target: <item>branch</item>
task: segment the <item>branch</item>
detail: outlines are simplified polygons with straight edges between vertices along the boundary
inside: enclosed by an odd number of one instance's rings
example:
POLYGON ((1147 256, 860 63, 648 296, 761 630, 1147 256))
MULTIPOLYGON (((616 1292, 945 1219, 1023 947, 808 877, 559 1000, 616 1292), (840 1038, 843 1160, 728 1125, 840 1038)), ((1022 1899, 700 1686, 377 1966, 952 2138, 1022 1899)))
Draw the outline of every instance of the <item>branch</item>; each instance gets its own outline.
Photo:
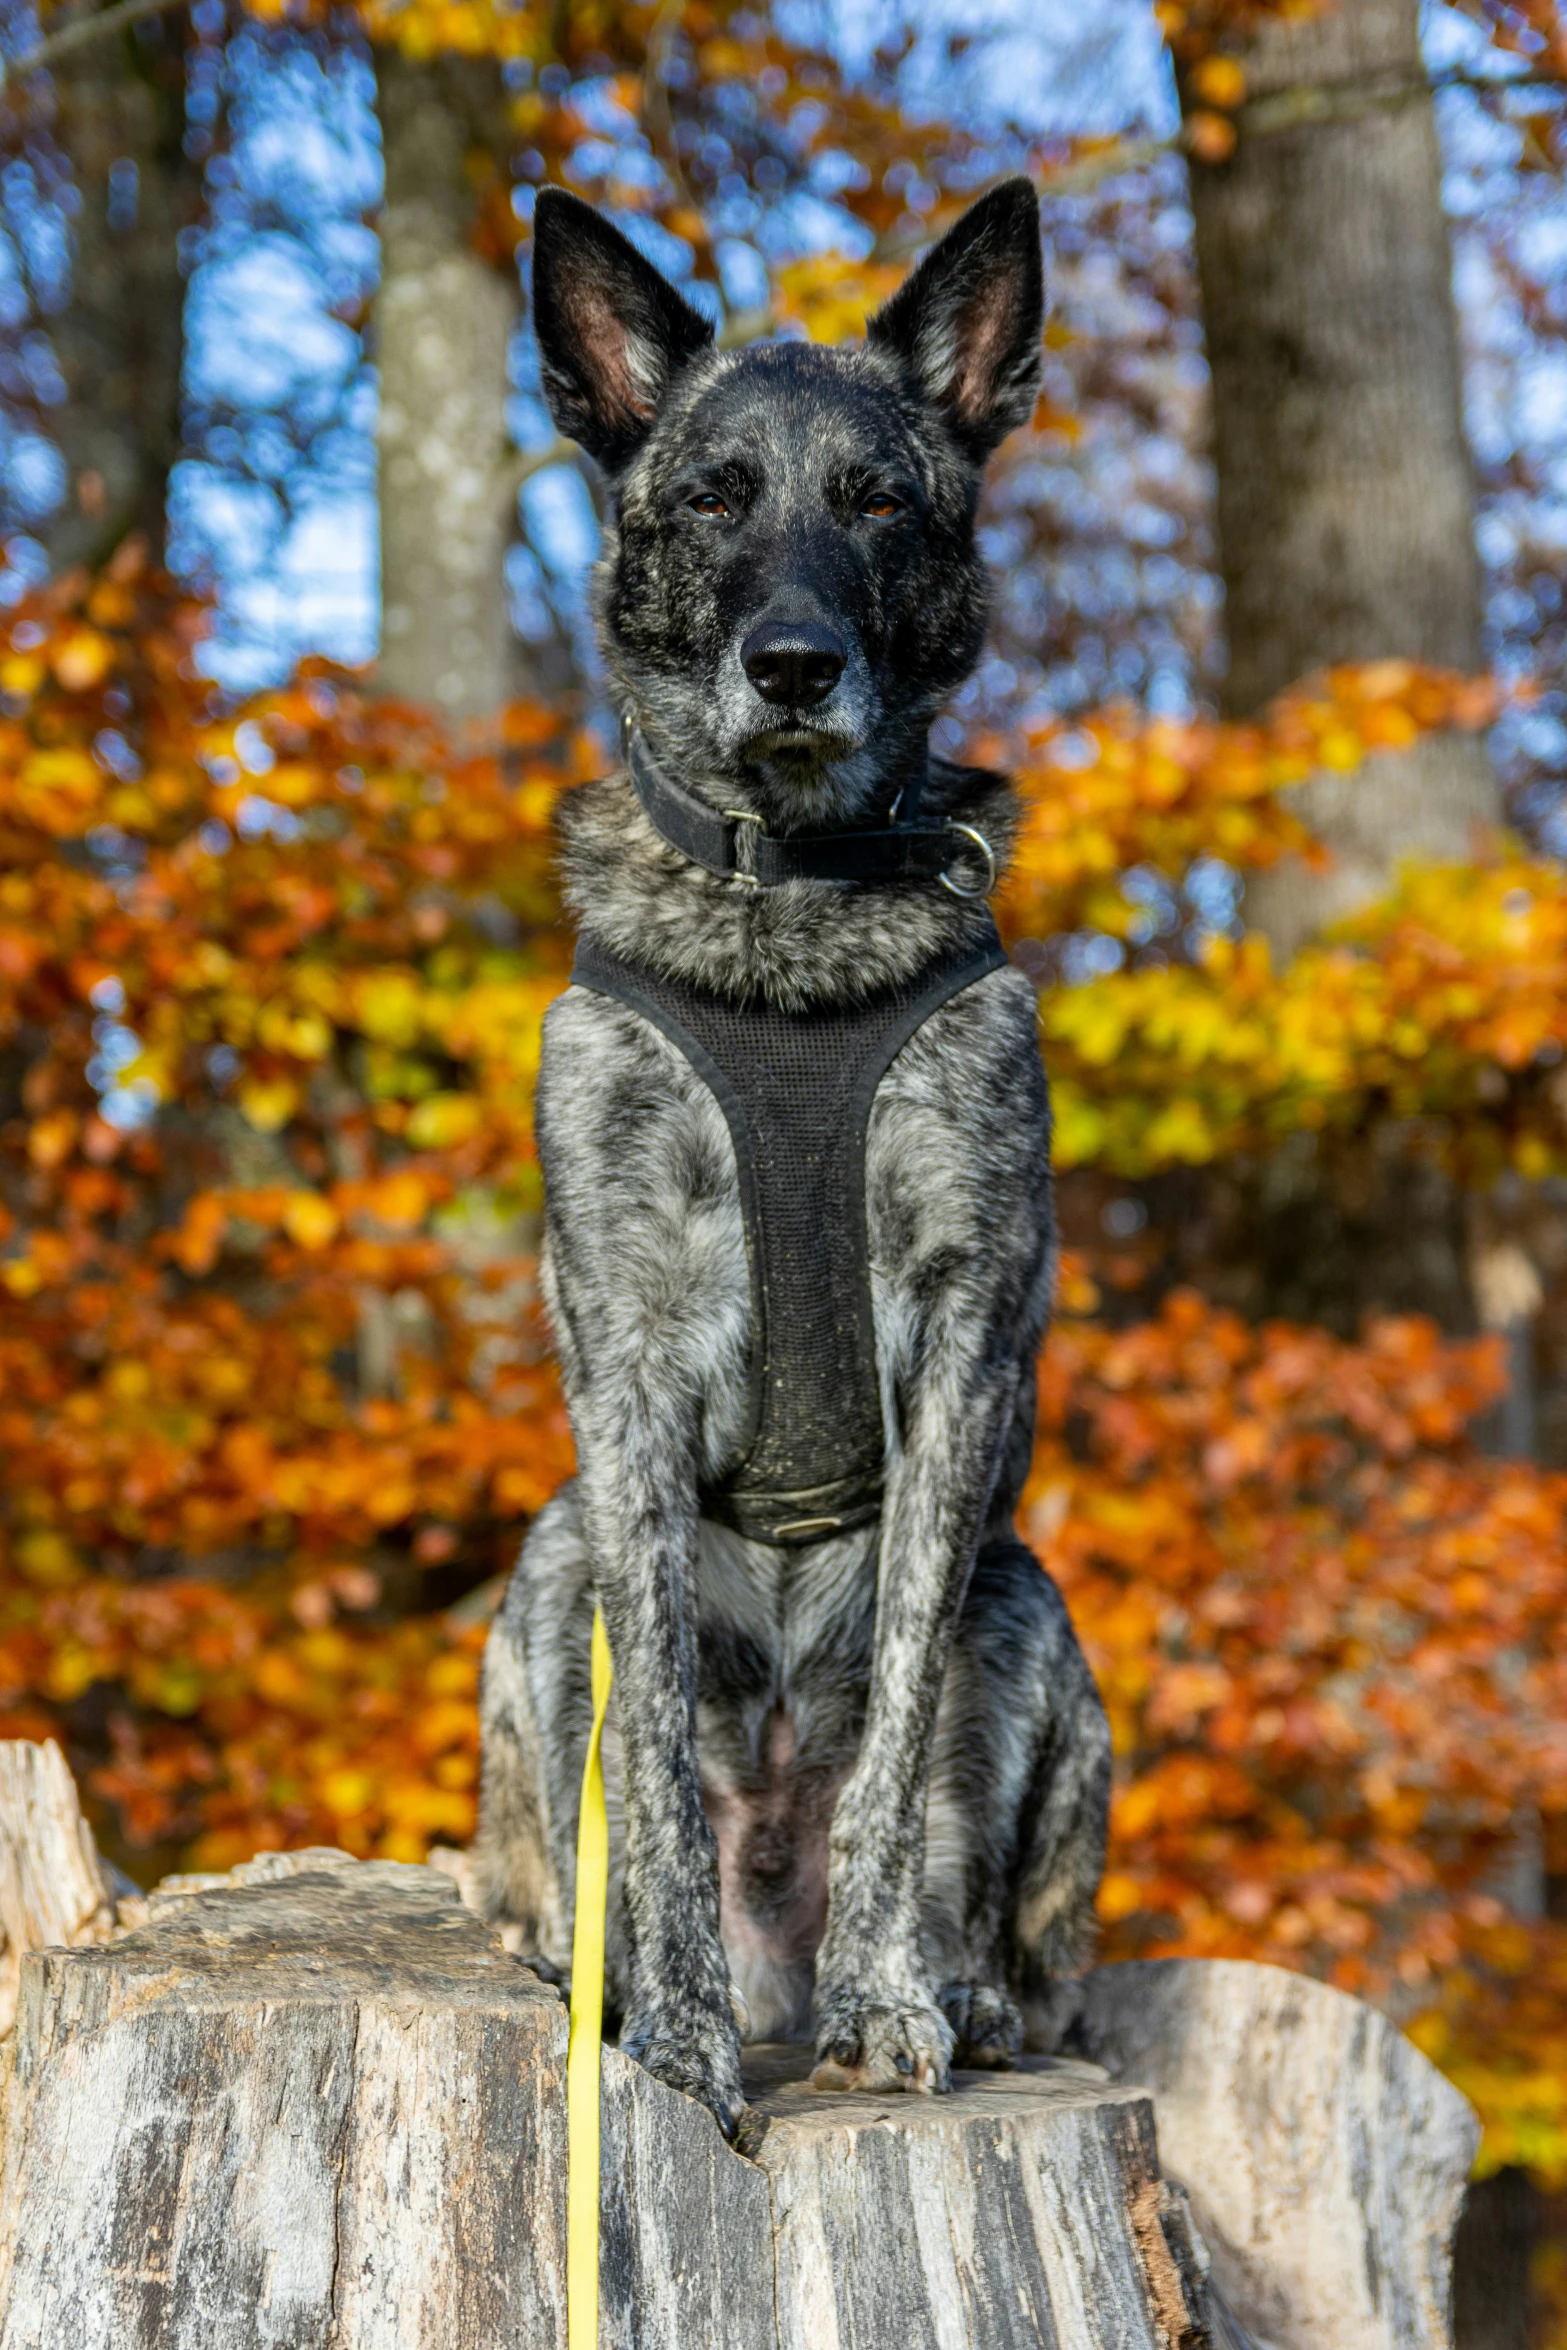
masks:
POLYGON ((0 91, 14 78, 19 78, 133 24, 183 4, 183 0, 116 0, 116 4, 93 15, 77 20, 38 42, 21 56, 10 60, 0 58, 0 91))
MULTIPOLYGON (((1433 78, 1420 74, 1379 76, 1325 85, 1302 84, 1255 99, 1220 119, 1231 121, 1241 137, 1274 135, 1307 123, 1351 121, 1454 88, 1504 94, 1533 87, 1567 93, 1567 76, 1537 71, 1504 76, 1457 70, 1433 78)), ((1190 125, 1166 139, 1120 140, 1055 169, 1046 169, 1039 182, 1041 196, 1085 193, 1107 178, 1146 167, 1165 154, 1192 152, 1190 125)), ((895 258, 891 240, 884 240, 887 250, 878 245, 877 258, 895 258)), ((919 240, 906 238, 901 242, 912 252, 919 240)))
POLYGON ((1365 77, 1326 85, 1301 85, 1266 95, 1241 106, 1233 120, 1243 135, 1266 135, 1316 121, 1354 121, 1370 113, 1388 110, 1452 88, 1505 95, 1515 90, 1534 87, 1563 91, 1563 75, 1536 71, 1507 76, 1455 70, 1430 78, 1420 72, 1365 77))
POLYGON ((529 480, 547 468, 578 459, 582 453, 574 441, 558 436, 542 448, 530 451, 512 451, 498 470, 498 485, 503 495, 513 500, 529 480))
POLYGON ((1122 140, 1043 174, 1039 184, 1041 196, 1069 195, 1087 192, 1109 177, 1144 168, 1166 154, 1186 152, 1187 135, 1184 129, 1166 139, 1122 140))

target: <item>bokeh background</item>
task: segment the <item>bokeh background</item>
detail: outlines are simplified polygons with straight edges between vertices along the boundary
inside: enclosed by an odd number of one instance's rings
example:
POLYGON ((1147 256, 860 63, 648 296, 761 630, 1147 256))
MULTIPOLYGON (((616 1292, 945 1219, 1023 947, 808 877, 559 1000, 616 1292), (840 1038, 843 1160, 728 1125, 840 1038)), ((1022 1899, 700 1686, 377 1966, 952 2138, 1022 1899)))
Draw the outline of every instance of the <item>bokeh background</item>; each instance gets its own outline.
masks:
POLYGON ((1383 2004, 1478 2103, 1486 2134, 1459 2261, 1460 2350, 1567 2344, 1567 354, 1567 25, 1553 0, 879 0, 741 8, 716 0, 363 0, 355 7, 126 0, 34 10, 6 0, 0 47, 0 1735, 61 1741, 113 1858, 139 1880, 314 1841, 411 1860, 472 1833, 483 1629, 523 1527, 571 1463, 533 1281, 540 1194, 528 1123, 540 1017, 569 964, 549 863, 556 799, 610 758, 614 736, 585 612, 603 491, 544 411, 527 323, 529 219, 547 181, 589 194, 712 315, 722 337, 853 336, 927 241, 998 174, 1026 170, 1042 191, 1050 301, 1045 398, 993 468, 982 524, 997 595, 985 660, 936 728, 940 747, 1013 767, 1027 819, 1000 913, 1032 979, 1057 1100, 1065 1254, 1026 1529, 1066 1593, 1111 1704, 1118 1752, 1105 1952, 1243 1954, 1310 1970, 1383 2004))

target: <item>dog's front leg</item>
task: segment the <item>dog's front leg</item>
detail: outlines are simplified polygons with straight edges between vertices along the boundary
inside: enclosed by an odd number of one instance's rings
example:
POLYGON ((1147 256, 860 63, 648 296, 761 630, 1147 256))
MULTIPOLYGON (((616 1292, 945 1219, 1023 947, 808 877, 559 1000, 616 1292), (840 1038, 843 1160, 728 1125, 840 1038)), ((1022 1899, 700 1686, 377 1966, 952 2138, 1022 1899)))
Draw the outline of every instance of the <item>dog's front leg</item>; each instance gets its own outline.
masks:
POLYGON ((716 1844, 704 1810, 696 1746, 694 1580, 697 1468, 690 1415, 632 1382, 616 1386, 613 1415, 580 1396, 574 1413, 585 1524, 613 1659, 615 1712, 622 1753, 626 1838, 625 1891, 630 1982, 620 2044, 656 2077, 706 2103, 730 2136, 743 2109, 738 2042, 720 1933, 716 1844))
POLYGON ((926 1803, 935 1720, 955 1627, 1011 1419, 1016 1391, 1016 1365, 956 1341, 928 1354, 909 1418, 906 1447, 891 1476, 881 1538, 875 1642, 867 1716, 857 1764, 838 1801, 831 1833, 828 1924, 817 1962, 818 2086, 946 2090, 954 2039, 921 1955, 919 1932, 926 1803))

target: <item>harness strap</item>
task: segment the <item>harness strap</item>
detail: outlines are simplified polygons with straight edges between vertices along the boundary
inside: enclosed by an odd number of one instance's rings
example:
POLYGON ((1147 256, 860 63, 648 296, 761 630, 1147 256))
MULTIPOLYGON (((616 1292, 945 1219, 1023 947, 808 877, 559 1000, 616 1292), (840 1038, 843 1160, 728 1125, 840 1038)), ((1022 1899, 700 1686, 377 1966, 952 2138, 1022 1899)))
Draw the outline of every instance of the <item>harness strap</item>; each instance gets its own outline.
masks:
POLYGON ((567 2079, 568 2172, 567 2209, 567 2350, 598 2350, 601 2059, 608 1869, 608 1833, 601 1742, 612 1677, 612 1663, 602 1609, 595 1608, 591 1649, 592 1723, 583 1776, 578 1833, 567 2079))
MULTIPOLYGON (((769 834, 754 816, 713 808, 671 777, 657 764, 638 730, 628 735, 627 762, 632 784, 645 813, 666 842, 686 858, 720 878, 767 889, 798 879, 882 884, 945 879, 954 861, 978 848, 989 862, 989 887, 995 880, 994 855, 972 828, 947 822, 936 827, 907 822, 880 829, 797 836, 769 834)), ((950 884, 959 895, 983 895, 984 891, 950 884)), ((905 793, 910 815, 916 812, 917 794, 905 793)))
POLYGON ((572 983, 621 1002, 663 1033, 713 1095, 730 1130, 752 1291, 746 1418, 730 1462, 700 1493, 702 1513, 758 1541, 791 1547, 872 1522, 880 1512, 887 1441, 877 1363, 865 1190, 865 1144, 876 1089, 897 1055, 935 1010, 1007 961, 989 919, 977 941, 950 949, 872 998, 787 1011, 759 997, 735 1000, 620 957, 586 930, 580 935, 572 983))

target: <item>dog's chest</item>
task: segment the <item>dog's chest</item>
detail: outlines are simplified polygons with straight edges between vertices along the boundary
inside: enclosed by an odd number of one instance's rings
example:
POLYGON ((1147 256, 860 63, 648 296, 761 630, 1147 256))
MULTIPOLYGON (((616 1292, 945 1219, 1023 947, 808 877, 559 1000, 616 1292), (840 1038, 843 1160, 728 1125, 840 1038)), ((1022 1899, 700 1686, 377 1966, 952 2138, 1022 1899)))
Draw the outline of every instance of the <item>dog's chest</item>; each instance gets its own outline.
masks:
MULTIPOLYGON (((779 1501, 785 1522, 860 1524, 877 1512, 887 1436, 884 1403, 909 1339, 930 1260, 986 1250, 1006 1229, 1028 1159, 1041 1171, 1042 1143, 1027 1086, 1011 1122, 1010 1166, 997 1167, 970 1095, 1005 1083, 1006 1006, 1017 983, 1000 976, 935 993, 936 1011, 912 989, 895 1022, 847 1018, 807 1034, 763 1022, 748 1032, 756 1066, 736 1069, 735 1038, 702 1027, 700 1005, 629 1001, 627 992, 599 992, 592 972, 549 1015, 539 1114, 562 1351, 573 1391, 603 1363, 689 1390, 700 1414, 702 1465, 718 1517, 759 1532, 755 1511, 779 1501)), ((1037 1052, 1023 1032, 1039 1094, 1037 1052)))
POLYGON ((707 1513, 762 1541, 799 1542, 868 1523, 880 1508, 886 1445, 876 1352, 865 1191, 865 1144, 869 1113, 880 1081, 901 1050, 937 1008, 1000 964, 1003 953, 993 932, 979 947, 941 955, 895 984, 861 997, 789 1010, 758 995, 738 1000, 629 962, 584 934, 573 981, 636 1012, 677 1048, 721 1109, 730 1137, 751 1288, 746 1423, 734 1458, 703 1497, 707 1513))

